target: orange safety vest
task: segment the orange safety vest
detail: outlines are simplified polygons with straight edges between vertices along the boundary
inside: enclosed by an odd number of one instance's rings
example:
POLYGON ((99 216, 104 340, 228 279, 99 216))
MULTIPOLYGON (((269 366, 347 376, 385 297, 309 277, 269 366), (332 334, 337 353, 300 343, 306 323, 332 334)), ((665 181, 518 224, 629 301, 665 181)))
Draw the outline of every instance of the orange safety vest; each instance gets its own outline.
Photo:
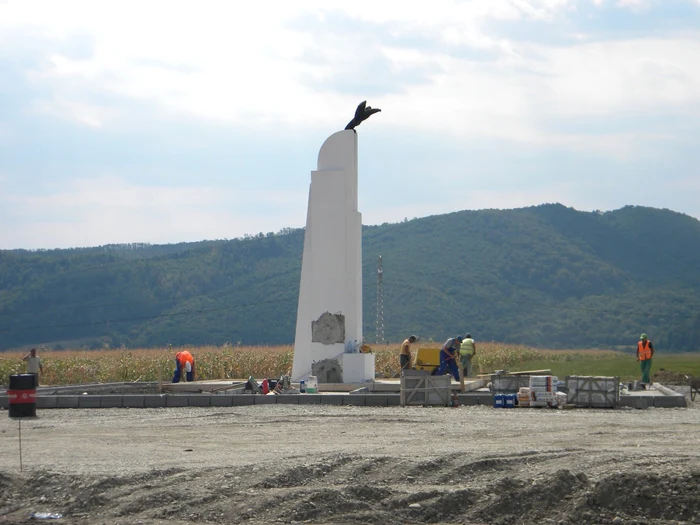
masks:
POLYGON ((652 358, 652 351, 649 345, 649 341, 648 340, 644 341, 639 341, 637 350, 638 356, 640 360, 646 360, 652 358))
POLYGON ((185 370, 185 366, 186 362, 188 362, 192 365, 194 365, 194 360, 192 355, 187 351, 181 351, 176 354, 176 359, 179 361, 181 369, 185 370))

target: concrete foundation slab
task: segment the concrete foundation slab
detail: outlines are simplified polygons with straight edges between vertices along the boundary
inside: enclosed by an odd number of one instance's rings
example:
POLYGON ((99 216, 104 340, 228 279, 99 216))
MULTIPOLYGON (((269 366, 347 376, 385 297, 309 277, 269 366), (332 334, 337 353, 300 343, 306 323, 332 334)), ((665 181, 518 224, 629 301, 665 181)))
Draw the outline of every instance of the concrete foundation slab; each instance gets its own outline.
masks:
POLYGON ((102 395, 100 401, 100 408, 122 408, 122 395, 102 395))
POLYGON ((165 402, 164 406, 169 407, 185 407, 189 406, 189 395, 169 395, 165 396, 162 396, 165 402))
MULTIPOLYGON (((56 408, 119 408, 194 407, 219 407, 273 404, 325 404, 355 406, 400 406, 400 395, 387 390, 373 393, 351 394, 330 393, 312 394, 287 394, 272 396, 241 394, 219 394, 215 395, 190 393, 174 394, 70 395, 37 395, 37 409, 56 408)), ((652 407, 663 408, 687 407, 686 397, 660 384, 655 384, 653 390, 637 391, 620 396, 620 406, 641 409, 652 407)), ((459 405, 470 406, 476 405, 493 406, 493 395, 487 391, 458 393, 459 405)), ((9 398, 5 395, 0 395, 0 408, 9 408, 9 398)), ((358 385, 345 385, 335 384, 339 392, 341 387, 355 389, 358 385)), ((385 388, 392 386, 392 384, 381 385, 385 388)))
POLYGON ((663 395, 665 396, 653 396, 653 406, 661 408, 687 407, 687 401, 684 395, 669 396, 663 395))
POLYGON ((57 408, 78 408, 78 402, 79 396, 57 396, 57 408))
POLYGON ((134 395, 130 394, 128 395, 123 395, 122 402, 122 406, 125 408, 144 408, 145 404, 144 395, 134 395))
POLYGON ((629 407, 639 409, 645 409, 653 406, 653 398, 650 396, 620 396, 620 407, 629 407))
POLYGON ((101 396, 97 395, 81 395, 78 399, 78 408, 100 408, 101 396))

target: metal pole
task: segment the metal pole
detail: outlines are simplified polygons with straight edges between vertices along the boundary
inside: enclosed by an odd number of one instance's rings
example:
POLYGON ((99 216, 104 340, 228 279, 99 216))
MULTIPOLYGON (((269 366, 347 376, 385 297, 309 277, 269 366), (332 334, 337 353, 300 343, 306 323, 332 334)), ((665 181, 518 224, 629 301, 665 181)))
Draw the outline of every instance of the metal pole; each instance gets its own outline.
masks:
POLYGON ((384 306, 383 277, 382 256, 379 254, 377 268, 377 294, 376 317, 376 324, 375 335, 376 343, 384 343, 384 306))
POLYGON ((18 419, 19 431, 19 447, 20 467, 20 471, 24 470, 23 469, 22 456, 22 448, 21 427, 21 419, 18 419))

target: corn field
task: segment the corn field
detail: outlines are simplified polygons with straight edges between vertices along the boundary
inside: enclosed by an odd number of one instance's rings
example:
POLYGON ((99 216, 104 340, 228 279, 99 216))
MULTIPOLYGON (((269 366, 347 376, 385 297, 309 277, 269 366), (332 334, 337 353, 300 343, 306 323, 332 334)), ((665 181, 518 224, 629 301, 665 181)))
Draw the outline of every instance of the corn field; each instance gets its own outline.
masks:
MULTIPOLYGON (((57 385, 120 382, 146 382, 162 380, 169 381, 173 375, 175 353, 181 349, 188 349, 195 358, 196 380, 231 379, 244 379, 251 375, 257 378, 274 377, 291 373, 293 354, 293 346, 263 346, 241 347, 226 344, 220 347, 213 346, 174 348, 125 349, 46 351, 39 352, 43 367, 40 381, 42 385, 57 385)), ((579 359, 584 352, 539 350, 523 346, 512 346, 494 343, 479 343, 477 354, 474 359, 475 370, 481 373, 488 373, 498 369, 524 370, 528 362, 548 362, 555 363, 579 359)), ((374 346, 377 377, 392 377, 398 370, 399 343, 374 346)), ((9 381, 8 375, 25 372, 22 353, 8 352, 0 354, 0 383, 6 386, 9 381)), ((585 351, 586 359, 606 358, 615 353, 604 351, 593 352, 585 351)), ((437 342, 425 346, 438 348, 437 342)))

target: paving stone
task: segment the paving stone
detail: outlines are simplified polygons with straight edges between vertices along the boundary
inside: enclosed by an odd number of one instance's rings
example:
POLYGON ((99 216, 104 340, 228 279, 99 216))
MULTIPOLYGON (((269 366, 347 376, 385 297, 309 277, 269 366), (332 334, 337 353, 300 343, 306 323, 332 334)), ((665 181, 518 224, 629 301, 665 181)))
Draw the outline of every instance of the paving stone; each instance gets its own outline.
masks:
POLYGON ((185 407, 189 406, 189 395, 168 395, 163 397, 165 404, 162 406, 169 407, 185 407))
POLYGON ((254 405, 264 405, 277 404, 277 395, 254 395, 254 405))
POLYGON ((123 405, 122 395, 101 395, 100 408, 121 408, 123 405))
POLYGON ((68 396, 57 396, 57 408, 78 408, 78 400, 79 396, 72 395, 68 396))
POLYGON ((387 398, 387 394, 368 394, 364 396, 365 398, 365 406, 388 406, 387 398))
POLYGON ((480 403, 480 399, 478 395, 472 394, 458 394, 458 400, 460 405, 468 406, 479 405, 480 403))
POLYGON ((367 394, 363 394, 361 395, 349 395, 343 396, 343 406, 366 406, 366 400, 367 394))
POLYGON ((189 400, 189 406, 196 407, 211 407, 211 395, 205 394, 191 394, 188 396, 189 400))
POLYGON ((391 395, 387 395, 387 405, 390 406, 400 406, 400 394, 395 394, 391 395))
POLYGON ((249 394, 244 394, 240 395, 232 395, 232 406, 248 406, 254 404, 254 399, 255 395, 249 394))
POLYGON ((145 404, 144 395, 127 394, 129 395, 123 395, 122 400, 122 406, 125 408, 144 408, 145 404))
POLYGON ((344 398, 349 396, 339 394, 325 394, 320 396, 320 402, 321 404, 341 406, 344 402, 344 398))
POLYGON ((211 395, 211 406, 216 407, 228 407, 232 406, 232 395, 211 395))
POLYGON ((36 399, 36 404, 38 409, 50 409, 57 408, 57 400, 56 396, 38 396, 36 399))
POLYGON ((480 393, 476 395, 478 399, 480 405, 492 406, 493 404, 493 395, 489 393, 489 394, 484 393, 480 393))
POLYGON ((277 404, 300 404, 300 398, 310 395, 308 394, 283 394, 278 396, 277 397, 277 404))
POLYGON ((101 395, 82 395, 78 397, 78 408, 100 408, 100 401, 101 395))
POLYGON ((147 394, 142 397, 144 397, 143 404, 142 408, 163 408, 167 406, 166 396, 161 394, 147 394))
POLYGON ((302 394, 295 396, 299 398, 298 399, 298 404, 303 404, 307 405, 312 404, 321 404, 321 400, 324 395, 318 394, 302 394))

